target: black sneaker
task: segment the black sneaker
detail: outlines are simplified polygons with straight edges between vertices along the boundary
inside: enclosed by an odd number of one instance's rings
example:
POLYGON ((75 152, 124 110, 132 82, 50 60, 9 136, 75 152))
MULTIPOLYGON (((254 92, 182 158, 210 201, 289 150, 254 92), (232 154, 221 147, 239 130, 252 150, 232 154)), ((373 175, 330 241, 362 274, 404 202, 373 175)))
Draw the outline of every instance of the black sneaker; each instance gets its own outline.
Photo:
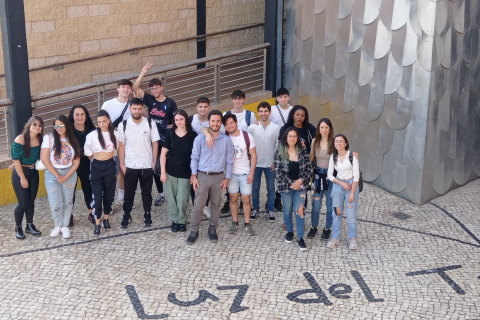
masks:
POLYGON ((132 221, 131 216, 130 214, 124 214, 123 217, 123 219, 121 223, 121 228, 125 229, 128 228, 132 221))
POLYGON ((274 206, 275 210, 280 211, 280 212, 283 211, 283 207, 281 199, 281 197, 276 197, 275 199, 274 206))
POLYGON ((70 218, 68 227, 73 227, 74 225, 73 215, 71 215, 70 218))
POLYGON ((229 201, 225 202, 223 207, 221 209, 221 213, 224 214, 229 213, 230 211, 229 205, 229 201))
POLYGON ((29 224, 27 224, 26 227, 25 232, 31 234, 33 236, 40 236, 41 234, 41 232, 37 229, 33 223, 29 224))
POLYGON ((95 225, 93 233, 93 236, 99 236, 100 234, 101 229, 101 225, 95 225))
POLYGON ((23 231, 21 226, 17 226, 16 228, 15 226, 15 230, 16 238, 20 240, 21 240, 25 239, 25 235, 23 231))
POLYGON ((253 209, 251 212, 250 219, 252 220, 256 220, 257 217, 259 213, 258 212, 256 209, 253 209))
POLYGON ((104 219, 103 222, 103 226, 106 231, 108 231, 112 228, 111 227, 109 223, 109 219, 104 219))
POLYGON ((324 228, 323 231, 321 238, 321 240, 326 241, 330 238, 331 233, 331 229, 324 228))
POLYGON ((178 231, 181 232, 186 232, 186 225, 184 224, 178 224, 178 231))
MULTIPOLYGON (((96 225, 96 221, 92 213, 89 213, 88 218, 91 223, 91 224, 96 225)), ((72 224, 73 226, 73 221, 72 224)))
POLYGON ((152 221, 150 212, 146 212, 144 215, 144 226, 146 227, 150 227, 152 225, 152 221))
POLYGON ((199 235, 199 231, 191 231, 191 232, 188 238, 187 239, 186 243, 187 245, 191 245, 194 244, 197 239, 198 239, 199 235))
POLYGON ((218 241, 218 236, 216 232, 216 227, 212 226, 209 226, 208 233, 210 242, 215 243, 218 241))
POLYGON ((311 227, 311 228, 307 236, 307 238, 311 239, 315 237, 318 231, 317 227, 311 227))
POLYGON ((294 233, 292 232, 287 232, 286 236, 285 237, 285 242, 287 243, 291 243, 293 239, 294 235, 294 233))
POLYGON ((267 215, 266 215, 269 222, 271 223, 275 222, 276 218, 275 219, 274 212, 272 211, 267 211, 267 215))
POLYGON ((171 228, 171 232, 175 233, 179 231, 179 225, 174 222, 172 222, 171 228))
POLYGON ((300 251, 305 251, 307 248, 305 242, 303 238, 297 240, 297 244, 299 248, 300 251))

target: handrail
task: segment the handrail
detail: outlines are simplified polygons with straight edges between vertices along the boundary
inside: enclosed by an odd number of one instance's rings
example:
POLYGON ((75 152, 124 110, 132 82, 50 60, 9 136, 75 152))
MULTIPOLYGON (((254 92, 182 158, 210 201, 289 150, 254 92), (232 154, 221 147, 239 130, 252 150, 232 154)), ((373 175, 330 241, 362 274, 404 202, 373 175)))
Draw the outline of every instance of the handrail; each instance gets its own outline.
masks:
POLYGON ((0 99, 0 107, 5 106, 13 105, 13 102, 9 99, 0 99))
MULTIPOLYGON (((146 76, 156 74, 163 73, 183 68, 227 58, 270 47, 270 43, 265 43, 253 46, 203 58, 161 67, 150 69, 146 74, 146 76)), ((134 73, 126 75, 95 81, 74 86, 43 93, 32 96, 31 102, 34 102, 47 99, 66 94, 73 93, 79 91, 107 85, 115 83, 123 79, 134 79, 138 77, 140 73, 134 73)))
MULTIPOLYGON (((39 67, 29 69, 30 72, 35 71, 58 67, 81 62, 93 60, 116 55, 155 47, 160 46, 172 44, 186 41, 199 39, 228 33, 250 29, 257 27, 264 26, 264 23, 259 23, 222 31, 184 38, 163 42, 142 46, 132 48, 113 52, 100 55, 92 56, 87 58, 77 59, 59 63, 51 64, 39 67)), ((5 74, 0 74, 0 78, 5 77, 5 74)))

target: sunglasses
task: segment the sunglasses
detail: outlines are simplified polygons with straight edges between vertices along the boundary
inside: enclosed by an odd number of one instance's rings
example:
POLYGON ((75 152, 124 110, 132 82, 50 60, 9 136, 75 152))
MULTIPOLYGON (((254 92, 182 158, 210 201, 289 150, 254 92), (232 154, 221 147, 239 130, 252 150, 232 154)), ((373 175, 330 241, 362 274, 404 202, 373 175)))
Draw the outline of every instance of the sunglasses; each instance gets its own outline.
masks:
POLYGON ((56 130, 61 129, 65 129, 65 125, 63 124, 61 125, 53 125, 53 129, 56 130))
POLYGON ((32 126, 37 127, 37 126, 41 128, 43 127, 43 124, 38 123, 34 122, 36 123, 32 123, 32 126))

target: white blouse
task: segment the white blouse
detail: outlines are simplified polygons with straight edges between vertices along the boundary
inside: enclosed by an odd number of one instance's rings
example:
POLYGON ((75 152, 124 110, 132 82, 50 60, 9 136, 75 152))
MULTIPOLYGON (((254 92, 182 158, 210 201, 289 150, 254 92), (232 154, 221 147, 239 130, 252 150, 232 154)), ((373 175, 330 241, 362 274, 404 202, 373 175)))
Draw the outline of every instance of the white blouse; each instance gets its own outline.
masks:
POLYGON ((338 157, 336 164, 334 162, 333 157, 333 153, 331 156, 329 161, 329 165, 327 175, 328 179, 333 182, 334 178, 342 179, 343 180, 349 179, 353 177, 353 181, 358 182, 360 175, 358 159, 355 157, 353 157, 353 166, 349 159, 350 151, 347 151, 347 153, 342 163, 338 157), (337 172, 337 176, 335 177, 333 175, 335 169, 337 172))
MULTIPOLYGON (((84 156, 91 156, 95 153, 100 152, 110 152, 115 151, 114 145, 110 138, 110 132, 101 132, 105 143, 105 149, 103 149, 98 139, 98 133, 96 129, 87 135, 86 140, 84 147, 84 156)), ((118 134, 115 130, 114 133, 116 140, 117 148, 119 144, 118 139, 118 134)))

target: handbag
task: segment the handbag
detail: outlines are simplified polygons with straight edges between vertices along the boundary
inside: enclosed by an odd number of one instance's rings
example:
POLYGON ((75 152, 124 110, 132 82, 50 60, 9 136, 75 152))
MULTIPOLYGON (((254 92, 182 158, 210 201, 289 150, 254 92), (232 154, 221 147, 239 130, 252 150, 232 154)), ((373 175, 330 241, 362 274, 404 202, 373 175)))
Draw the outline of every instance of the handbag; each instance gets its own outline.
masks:
POLYGON ((35 169, 39 171, 46 170, 46 168, 42 161, 39 158, 35 163, 35 169))

